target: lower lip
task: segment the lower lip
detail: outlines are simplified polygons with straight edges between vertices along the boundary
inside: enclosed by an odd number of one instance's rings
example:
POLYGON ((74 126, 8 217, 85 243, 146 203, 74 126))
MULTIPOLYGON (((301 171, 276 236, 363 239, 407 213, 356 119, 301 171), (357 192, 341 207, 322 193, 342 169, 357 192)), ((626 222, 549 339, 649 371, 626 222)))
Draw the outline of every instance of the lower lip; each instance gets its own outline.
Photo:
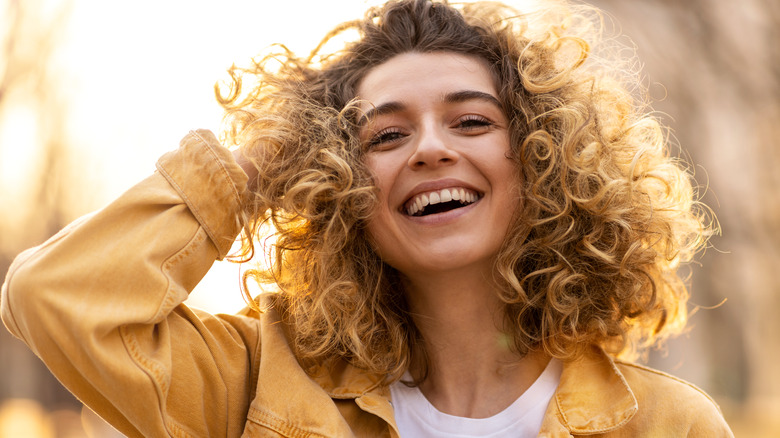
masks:
POLYGON ((482 198, 468 205, 445 212, 422 216, 412 216, 404 214, 405 217, 415 223, 425 225, 440 225, 450 223, 456 220, 461 216, 468 213, 472 209, 481 202, 482 198))

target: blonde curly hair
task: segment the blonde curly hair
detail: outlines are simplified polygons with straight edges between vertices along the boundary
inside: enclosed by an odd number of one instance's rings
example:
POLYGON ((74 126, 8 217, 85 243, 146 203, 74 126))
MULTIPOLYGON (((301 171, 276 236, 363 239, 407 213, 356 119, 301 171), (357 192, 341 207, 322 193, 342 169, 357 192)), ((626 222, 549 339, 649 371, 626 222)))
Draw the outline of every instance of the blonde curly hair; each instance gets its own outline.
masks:
POLYGON ((467 3, 456 7, 444 1, 396 0, 368 11, 364 19, 339 25, 308 57, 299 57, 282 46, 255 61, 251 68, 232 68, 230 91, 216 93, 227 113, 226 143, 240 146, 260 173, 244 213, 245 228, 242 258, 252 254, 263 223, 274 225, 276 241, 268 247, 269 268, 249 270, 245 278, 279 286, 274 302, 290 325, 294 348, 304 363, 315 364, 339 359, 395 380, 415 360, 426 360, 420 336, 411 318, 398 273, 379 258, 367 237, 366 224, 378 202, 357 130, 356 88, 369 70, 400 53, 450 51, 487 60, 510 125, 511 156, 516 164, 522 206, 506 237, 495 266, 499 297, 505 304, 505 328, 511 347, 521 355, 537 347, 562 360, 578 357, 586 346, 596 344, 616 355, 631 355, 684 328, 688 291, 676 270, 704 246, 713 228, 707 210, 696 201, 691 176, 679 159, 670 156, 667 134, 646 107, 636 73, 614 47, 605 49, 602 17, 593 8, 552 1, 526 14, 496 2, 467 3), (322 49, 349 30, 357 30, 359 38, 328 54, 322 49))

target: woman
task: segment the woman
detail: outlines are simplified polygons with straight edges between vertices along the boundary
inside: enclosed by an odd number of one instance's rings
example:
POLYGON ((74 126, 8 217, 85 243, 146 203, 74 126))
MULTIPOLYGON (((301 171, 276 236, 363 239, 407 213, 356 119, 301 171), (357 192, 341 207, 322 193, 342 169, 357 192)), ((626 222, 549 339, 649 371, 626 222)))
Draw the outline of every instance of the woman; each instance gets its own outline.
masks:
POLYGON ((160 158, 158 172, 93 216, 77 221, 41 246, 18 256, 3 286, 3 320, 12 332, 29 344, 68 388, 121 431, 131 436, 558 436, 602 434, 606 436, 730 436, 717 406, 701 390, 667 375, 615 359, 660 341, 684 325, 686 293, 675 269, 702 247, 711 229, 696 207, 688 174, 668 155, 661 129, 632 98, 626 76, 591 53, 589 19, 572 6, 550 3, 541 13, 524 15, 496 3, 464 5, 462 9, 422 0, 402 0, 368 12, 364 20, 339 27, 326 40, 354 27, 361 37, 339 52, 302 59, 283 51, 259 60, 252 71, 233 70, 233 89, 219 97, 232 121, 225 140, 240 147, 230 152, 205 130, 189 133, 178 150, 160 158), (252 254, 261 224, 271 221, 278 232, 267 270, 250 271, 250 277, 276 288, 239 315, 208 315, 180 304, 216 259, 225 258, 238 231, 244 230, 244 256, 252 254), (242 78, 255 77, 259 85, 242 95, 242 78))

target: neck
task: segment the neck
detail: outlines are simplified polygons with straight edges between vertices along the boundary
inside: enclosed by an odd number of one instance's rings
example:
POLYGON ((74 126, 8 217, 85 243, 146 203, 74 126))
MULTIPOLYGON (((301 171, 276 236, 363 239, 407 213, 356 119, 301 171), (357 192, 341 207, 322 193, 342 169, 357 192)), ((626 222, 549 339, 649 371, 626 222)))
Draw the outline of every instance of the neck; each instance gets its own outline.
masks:
MULTIPOLYGON (((466 417, 483 418, 496 414, 514 402, 540 375, 550 358, 536 351, 522 357, 510 348, 511 338, 501 329, 504 325, 503 303, 498 299, 491 270, 468 272, 460 271, 404 277, 404 282, 410 307, 415 323, 423 338, 429 367, 427 377, 420 386, 421 391, 436 408, 445 413, 466 417)), ((418 379, 424 371, 421 366, 413 366, 409 372, 418 379)))

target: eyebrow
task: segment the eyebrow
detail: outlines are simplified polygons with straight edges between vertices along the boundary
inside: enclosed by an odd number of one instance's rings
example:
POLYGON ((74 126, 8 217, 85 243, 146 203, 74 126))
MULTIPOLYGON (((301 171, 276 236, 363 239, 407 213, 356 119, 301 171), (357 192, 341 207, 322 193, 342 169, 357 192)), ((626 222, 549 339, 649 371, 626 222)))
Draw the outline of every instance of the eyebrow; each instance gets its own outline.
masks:
POLYGON ((502 106, 498 99, 492 95, 484 92, 473 90, 463 90, 445 95, 443 100, 447 103, 458 103, 471 100, 480 100, 485 101, 494 105, 500 109, 502 106))
MULTIPOLYGON (((474 100, 478 100, 487 102, 502 110, 503 106, 498 99, 491 94, 475 90, 464 90, 445 94, 442 100, 445 103, 459 103, 474 100)), ((402 102, 392 101, 372 108, 365 113, 358 121, 358 126, 363 126, 371 119, 381 115, 403 111, 406 107, 402 102)))

